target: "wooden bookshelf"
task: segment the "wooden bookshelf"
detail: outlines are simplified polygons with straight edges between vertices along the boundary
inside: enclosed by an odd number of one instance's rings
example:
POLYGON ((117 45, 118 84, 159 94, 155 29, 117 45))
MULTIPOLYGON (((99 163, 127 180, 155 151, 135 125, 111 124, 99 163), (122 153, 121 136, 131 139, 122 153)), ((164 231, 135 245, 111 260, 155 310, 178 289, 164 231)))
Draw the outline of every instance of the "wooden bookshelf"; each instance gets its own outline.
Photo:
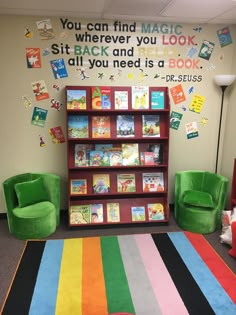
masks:
POLYGON ((170 113, 168 87, 148 87, 144 86, 132 87, 120 87, 66 86, 66 101, 68 179, 68 206, 69 226, 119 224, 160 223, 169 221, 168 186, 169 131, 169 125, 170 113))

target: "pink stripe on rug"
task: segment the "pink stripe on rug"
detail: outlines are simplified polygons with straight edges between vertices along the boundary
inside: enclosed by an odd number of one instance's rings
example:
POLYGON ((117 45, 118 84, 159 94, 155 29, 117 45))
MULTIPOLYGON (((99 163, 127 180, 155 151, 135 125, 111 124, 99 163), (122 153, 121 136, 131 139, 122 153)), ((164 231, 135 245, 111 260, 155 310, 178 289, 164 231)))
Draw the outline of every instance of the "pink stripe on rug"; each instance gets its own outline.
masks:
POLYGON ((156 247, 150 234, 143 234, 141 235, 136 235, 135 237, 143 262, 144 265, 155 295, 161 310, 166 315, 173 315, 173 309, 176 314, 187 315, 189 314, 174 284, 156 247))

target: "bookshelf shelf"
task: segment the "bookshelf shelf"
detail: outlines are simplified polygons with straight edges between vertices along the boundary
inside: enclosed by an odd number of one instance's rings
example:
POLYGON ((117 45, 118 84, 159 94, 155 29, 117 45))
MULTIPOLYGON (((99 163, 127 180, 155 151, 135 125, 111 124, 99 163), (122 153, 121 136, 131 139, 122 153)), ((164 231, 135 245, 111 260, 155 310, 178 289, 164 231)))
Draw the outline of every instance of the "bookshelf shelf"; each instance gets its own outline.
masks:
POLYGON ((150 87, 144 86, 130 87, 66 86, 66 99, 67 109, 66 113, 67 129, 68 190, 68 206, 69 226, 102 225, 111 224, 164 223, 169 221, 168 187, 169 126, 170 113, 168 87, 150 87))

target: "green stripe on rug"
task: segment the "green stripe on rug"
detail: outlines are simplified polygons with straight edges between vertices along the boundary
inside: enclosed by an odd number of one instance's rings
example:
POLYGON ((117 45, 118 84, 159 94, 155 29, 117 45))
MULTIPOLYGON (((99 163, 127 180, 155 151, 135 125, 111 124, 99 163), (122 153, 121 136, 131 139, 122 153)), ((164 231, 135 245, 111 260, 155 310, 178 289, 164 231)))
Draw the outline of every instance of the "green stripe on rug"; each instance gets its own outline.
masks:
POLYGON ((135 312, 130 292, 123 264, 118 241, 117 237, 101 237, 101 246, 105 281, 107 298, 108 308, 109 313, 122 312, 135 313, 135 312))

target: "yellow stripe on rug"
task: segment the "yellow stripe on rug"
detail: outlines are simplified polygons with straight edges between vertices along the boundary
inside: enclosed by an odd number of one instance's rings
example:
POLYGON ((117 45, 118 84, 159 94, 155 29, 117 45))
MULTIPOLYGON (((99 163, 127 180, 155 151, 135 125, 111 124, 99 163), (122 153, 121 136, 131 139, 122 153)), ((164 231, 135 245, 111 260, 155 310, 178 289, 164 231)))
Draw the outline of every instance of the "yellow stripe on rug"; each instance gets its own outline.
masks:
POLYGON ((63 315, 67 314, 74 315, 82 315, 82 245, 82 239, 72 239, 68 240, 64 240, 64 245, 61 264, 61 268, 59 281, 58 292, 55 315, 63 315))
POLYGON ((82 310, 82 314, 97 315, 107 315, 108 313, 106 294, 103 269, 103 265, 101 252, 100 237, 94 238, 83 238, 83 262, 82 266, 83 274, 82 288, 83 286, 82 295, 83 303, 82 310))

